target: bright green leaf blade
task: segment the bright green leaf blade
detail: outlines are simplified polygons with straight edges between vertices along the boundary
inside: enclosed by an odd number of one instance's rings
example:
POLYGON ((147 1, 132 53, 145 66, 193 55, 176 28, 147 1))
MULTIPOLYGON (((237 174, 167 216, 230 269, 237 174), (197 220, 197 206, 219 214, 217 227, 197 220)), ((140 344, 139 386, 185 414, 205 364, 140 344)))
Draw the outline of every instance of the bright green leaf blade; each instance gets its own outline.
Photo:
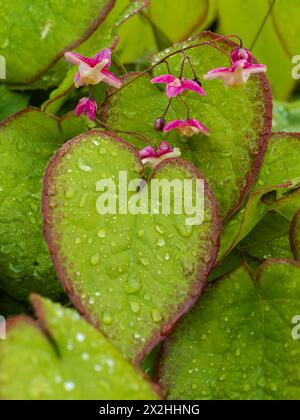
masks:
POLYGON ((75 310, 67 309, 35 295, 32 299, 40 323, 43 329, 29 318, 15 318, 9 321, 7 339, 1 346, 0 351, 0 395, 1 399, 14 400, 117 400, 160 399, 153 385, 123 359, 107 339, 82 319, 75 310))
POLYGON ((299 343, 292 338, 292 319, 299 313, 300 295, 300 265, 294 262, 270 260, 260 269, 257 279, 253 279, 246 267, 242 267, 228 276, 213 284, 202 297, 201 301, 196 306, 178 325, 176 329, 166 342, 160 364, 159 376, 161 385, 166 389, 168 398, 193 400, 206 399, 261 400, 300 399, 300 385, 299 381, 300 369, 299 363, 300 351, 299 343))
MULTIPOLYGON (((291 59, 294 56, 299 54, 299 45, 298 41, 300 34, 299 24, 300 10, 300 4, 298 0, 277 0, 273 9, 272 13, 273 23, 283 47, 291 59)), ((272 0, 268 0, 270 5, 272 0)))
POLYGON ((88 38, 101 23, 114 5, 114 0, 91 0, 87 2, 77 1, 71 5, 67 0, 40 1, 24 0, 17 0, 13 2, 0 0, 0 13, 1 21, 0 36, 1 40, 0 53, 6 60, 7 82, 15 84, 29 84, 36 80, 44 73, 63 55, 64 51, 74 48, 88 38))
POLYGON ((22 110, 27 107, 29 100, 29 96, 25 94, 16 92, 9 90, 7 86, 1 84, 0 89, 0 121, 4 120, 11 115, 22 110))
MULTIPOLYGON (((254 181, 259 169, 271 130, 271 93, 266 79, 264 75, 253 77, 245 87, 240 89, 226 89, 221 81, 211 81, 202 83, 208 97, 201 97, 193 93, 187 93, 186 100, 191 110, 190 115, 200 120, 210 131, 210 136, 198 135, 186 142, 186 138, 173 133, 166 135, 154 131, 154 120, 164 114, 168 101, 166 95, 155 86, 151 85, 149 77, 145 76, 134 82, 112 96, 109 103, 104 107, 103 116, 111 127, 122 130, 137 132, 146 136, 157 145, 164 139, 180 148, 184 157, 192 161, 201 171, 210 183, 216 196, 224 218, 232 214, 241 204, 254 181)), ((228 56, 210 46, 204 46, 187 51, 200 77, 213 68, 229 65, 228 56)), ((167 117, 168 121, 178 118, 183 119, 186 115, 186 111, 180 102, 175 100, 167 117)), ((215 40, 217 36, 209 33, 205 33, 195 37, 192 41, 175 47, 178 48, 204 41, 215 40)), ((180 73, 181 54, 169 60, 171 69, 175 75, 180 73)), ((217 41, 216 45, 228 51, 232 51, 233 45, 225 41, 217 41)), ((167 69, 165 65, 160 65, 156 73, 166 73, 167 69)), ((156 62, 165 57, 167 53, 163 52, 153 58, 156 62)), ((187 69, 184 77, 192 78, 191 72, 187 69)), ((169 53, 177 50, 172 48, 169 53)), ((141 146, 143 142, 135 143, 141 146)))
MULTIPOLYGON (((295 81, 291 78, 291 63, 289 58, 283 49, 272 24, 271 18, 269 18, 252 52, 260 62, 268 66, 268 76, 271 82, 274 95, 277 99, 288 99, 295 85, 295 81)), ((242 37, 245 46, 249 49, 269 9, 269 0, 218 0, 218 6, 221 30, 223 34, 233 33, 242 37)))
MULTIPOLYGON (((207 184, 205 184, 204 221, 200 226, 186 226, 186 212, 175 216, 173 204, 170 216, 149 214, 153 202, 149 204, 149 213, 135 215, 128 211, 126 215, 119 214, 118 207, 115 214, 100 215, 97 204, 102 195, 96 188, 101 180, 110 179, 115 180, 117 196, 122 193, 119 175, 124 182, 126 176, 129 181, 142 178, 143 167, 135 149, 127 143, 101 131, 93 131, 70 142, 61 149, 49 165, 44 182, 43 208, 46 237, 58 275, 74 303, 92 323, 100 328, 128 359, 140 361, 148 350, 158 343, 181 315, 187 311, 203 290, 210 270, 214 264, 220 230, 220 222, 216 202, 207 184)), ((187 162, 179 160, 169 160, 160 165, 151 179, 168 181, 190 179, 203 179, 197 169, 187 162)), ((140 194, 145 209, 148 205, 147 188, 140 194)), ((128 193, 128 200, 134 200, 135 192, 128 193)), ((196 200, 196 191, 192 195, 196 200)))
POLYGON ((35 291, 56 299, 62 292, 53 269, 48 250, 42 235, 41 204, 41 182, 48 161, 63 142, 82 132, 86 126, 83 120, 70 116, 65 117, 60 124, 59 120, 33 109, 27 109, 5 121, 0 127, 0 172, 1 176, 0 189, 0 280, 1 288, 16 299, 26 300, 30 292, 35 291))
POLYGON ((296 260, 300 261, 300 209, 296 214, 293 220, 291 228, 290 236, 292 249, 293 249, 293 253, 296 260))

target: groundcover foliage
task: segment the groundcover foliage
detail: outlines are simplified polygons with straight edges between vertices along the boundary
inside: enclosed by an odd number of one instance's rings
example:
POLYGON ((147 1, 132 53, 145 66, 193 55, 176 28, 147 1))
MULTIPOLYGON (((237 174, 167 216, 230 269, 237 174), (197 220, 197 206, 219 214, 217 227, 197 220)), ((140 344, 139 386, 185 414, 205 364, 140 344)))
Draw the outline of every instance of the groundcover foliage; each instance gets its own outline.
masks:
POLYGON ((300 143, 299 90, 296 83, 299 9, 298 1, 132 0, 43 1, 1 1, 0 49, 0 207, 0 307, 1 335, 7 318, 6 340, 0 340, 0 399, 300 399, 299 345, 300 293, 300 143), (152 383, 142 369, 153 378, 152 383))

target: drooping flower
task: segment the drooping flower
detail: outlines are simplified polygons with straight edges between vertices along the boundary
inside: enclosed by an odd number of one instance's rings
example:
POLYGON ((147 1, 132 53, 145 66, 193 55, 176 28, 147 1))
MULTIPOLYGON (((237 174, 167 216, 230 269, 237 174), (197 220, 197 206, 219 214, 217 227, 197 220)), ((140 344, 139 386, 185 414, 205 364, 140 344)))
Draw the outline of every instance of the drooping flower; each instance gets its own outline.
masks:
POLYGON ((75 115, 80 116, 83 114, 87 116, 90 120, 94 120, 96 119, 97 105, 96 101, 90 98, 87 97, 81 98, 75 110, 75 115))
POLYGON ((165 141, 160 144, 156 151, 150 146, 146 147, 139 152, 139 155, 141 159, 144 166, 147 165, 153 168, 163 161, 167 159, 173 158, 177 158, 181 156, 181 151, 177 148, 172 148, 168 142, 165 141))
POLYGON ((242 48, 235 48, 231 54, 232 66, 227 68, 226 67, 218 68, 214 69, 210 71, 204 76, 205 80, 222 79, 226 87, 238 87, 246 84, 252 74, 257 74, 264 73, 268 70, 266 65, 258 64, 254 63, 253 57, 249 50, 242 48))
POLYGON ((75 77, 74 82, 75 86, 78 88, 82 86, 92 85, 96 85, 102 82, 106 83, 118 89, 121 87, 122 83, 115 75, 107 70, 111 65, 111 50, 107 48, 102 50, 91 58, 83 56, 75 52, 66 52, 65 56, 68 61, 78 67, 78 72, 75 77))
POLYGON ((197 120, 195 119, 190 119, 188 120, 175 120, 171 122, 164 128, 164 132, 168 132, 173 130, 177 130, 183 135, 187 137, 192 137, 193 135, 201 133, 205 135, 209 135, 209 130, 202 124, 197 120))
POLYGON ((169 98, 173 98, 177 96, 182 94, 184 91, 189 90, 197 93, 202 96, 206 96, 205 92, 198 82, 193 80, 189 80, 182 78, 176 78, 175 76, 168 74, 159 76, 151 80, 151 83, 156 84, 166 84, 166 93, 169 98))

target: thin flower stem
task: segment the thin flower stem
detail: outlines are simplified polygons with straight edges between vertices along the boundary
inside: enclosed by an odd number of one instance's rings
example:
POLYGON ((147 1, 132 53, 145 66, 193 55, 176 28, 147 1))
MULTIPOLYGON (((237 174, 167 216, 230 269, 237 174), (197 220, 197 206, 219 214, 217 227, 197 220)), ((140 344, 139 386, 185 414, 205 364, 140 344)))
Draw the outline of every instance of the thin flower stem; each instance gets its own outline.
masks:
POLYGON ((183 100, 182 96, 178 96, 178 99, 181 101, 185 108, 187 112, 187 116, 186 120, 189 120, 190 118, 190 109, 188 105, 184 99, 183 100))
POLYGON ((239 40, 241 49, 243 46, 243 41, 239 36, 235 35, 229 35, 227 36, 219 37, 214 40, 195 44, 181 49, 169 54, 165 57, 149 67, 127 82, 123 84, 121 88, 112 92, 112 93, 107 96, 107 99, 109 99, 117 93, 124 89, 131 84, 157 67, 163 63, 167 62, 168 59, 178 54, 198 47, 205 46, 210 46, 220 51, 226 55, 230 58, 230 55, 224 50, 214 45, 215 42, 225 40, 231 38, 235 38, 239 40))
POLYGON ((127 74, 128 72, 126 68, 119 58, 117 54, 115 52, 113 56, 113 57, 116 63, 122 70, 124 74, 127 74))
POLYGON ((169 102, 168 103, 167 107, 162 117, 164 119, 169 111, 170 108, 173 100, 175 98, 170 98, 169 102))
POLYGON ((130 135, 135 137, 139 139, 144 141, 149 144, 153 147, 155 147, 154 143, 147 137, 141 134, 135 132, 127 131, 116 129, 112 127, 98 119, 94 120, 104 128, 116 133, 130 135))
POLYGON ((191 60, 189 56, 186 56, 186 58, 193 73, 194 78, 196 81, 197 77, 198 77, 194 67, 191 60))
POLYGON ((251 52, 252 51, 256 45, 257 42, 266 24, 268 19, 272 12, 276 2, 276 0, 273 0, 272 4, 271 4, 269 9, 266 15, 263 20, 262 24, 261 24, 255 37, 250 47, 251 52))
POLYGON ((171 69, 169 64, 168 61, 165 61, 165 63, 167 67, 168 74, 171 74, 171 69))
POLYGON ((182 51, 183 57, 181 65, 180 75, 179 78, 182 79, 184 71, 185 64, 187 55, 186 55, 184 51, 182 51))

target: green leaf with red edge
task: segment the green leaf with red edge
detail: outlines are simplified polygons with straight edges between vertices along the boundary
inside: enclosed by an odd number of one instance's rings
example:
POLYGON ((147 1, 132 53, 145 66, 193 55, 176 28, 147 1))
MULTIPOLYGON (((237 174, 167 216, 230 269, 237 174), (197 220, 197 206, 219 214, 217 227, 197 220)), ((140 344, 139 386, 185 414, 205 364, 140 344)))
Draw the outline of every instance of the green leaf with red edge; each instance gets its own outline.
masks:
POLYGON ((158 372, 159 382, 164 388, 169 399, 208 400, 298 400, 300 396, 300 386, 299 381, 300 369, 299 362, 300 350, 299 343, 292 338, 293 325, 292 321, 299 312, 300 298, 300 264, 286 260, 270 260, 261 267, 255 279, 245 265, 211 285, 191 312, 179 323, 174 331, 165 341, 161 355, 158 372))
MULTIPOLYGON (((96 130, 72 140, 60 149, 50 163, 44 179, 43 210, 46 238, 58 276, 73 302, 91 323, 100 328, 128 359, 139 362, 147 352, 161 340, 182 314, 186 312, 200 295, 206 283, 209 272, 215 262, 220 232, 220 220, 216 202, 210 189, 205 182, 204 221, 200 226, 186 226, 186 212, 180 215, 174 214, 174 204, 171 204, 171 214, 167 216, 162 214, 141 214, 135 215, 130 212, 124 215, 118 213, 101 215, 96 205, 102 194, 96 189, 101 180, 112 179, 116 184, 116 195, 120 195, 119 171, 127 174, 128 182, 142 177, 144 169, 137 152, 130 144, 109 134, 96 130)), ((190 179, 195 183, 197 179, 203 179, 198 170, 186 161, 170 159, 159 165, 149 180, 163 180, 168 181, 190 179)), ((144 188, 141 192, 141 202, 148 202, 148 191, 144 188)), ((128 192, 128 200, 132 200, 136 192, 128 192)), ((193 199, 198 194, 194 190, 193 199)))
MULTIPOLYGON (((144 76, 128 85, 120 91, 113 95, 103 109, 103 117, 109 126, 121 130, 133 131, 148 136, 151 141, 157 145, 164 139, 181 149, 183 157, 193 162, 203 173, 211 185, 216 196, 224 218, 231 216, 241 205, 246 195, 254 182, 264 155, 271 128, 271 113, 272 109, 271 92, 267 81, 264 75, 254 76, 244 88, 238 89, 226 89, 221 81, 211 81, 202 83, 208 97, 201 97, 193 93, 187 93, 185 99, 191 109, 191 116, 198 119, 210 129, 210 136, 198 135, 188 141, 180 135, 173 133, 165 135, 156 132, 154 128, 154 120, 163 114, 168 101, 166 96, 157 87, 150 84, 149 76, 144 76)), ((212 68, 229 65, 227 55, 209 46, 202 46, 187 51, 200 78, 212 68)), ((227 41, 216 41, 217 35, 209 33, 202 33, 187 42, 176 46, 154 57, 153 61, 157 62, 173 51, 204 41, 214 41, 216 45, 230 52, 236 45, 227 41)), ((167 116, 168 120, 185 118, 186 113, 180 102, 175 100, 167 116)), ((180 74, 181 53, 169 60, 170 66, 174 74, 180 74)), ((156 74, 167 73, 166 66, 162 64, 156 70, 156 74)), ((185 77, 189 78, 193 77, 190 71, 186 68, 185 77)), ((142 147, 143 142, 134 142, 142 147)))
POLYGON ((290 234, 291 245, 295 259, 299 261, 300 259, 300 209, 299 209, 296 214, 292 222, 292 224, 290 234))
POLYGON ((38 321, 25 317, 16 317, 8 321, 7 340, 0 345, 0 398, 7 400, 143 400, 153 400, 160 399, 158 388, 149 382, 141 373, 134 369, 108 341, 104 336, 83 320, 75 310, 65 308, 36 295, 31 298, 37 317, 38 321))
POLYGON ((221 237, 221 245, 218 258, 219 262, 235 248, 241 240, 243 240, 262 219, 268 211, 275 211, 290 221, 300 205, 300 191, 298 190, 300 179, 299 161, 300 153, 300 134, 296 133, 274 133, 270 139, 268 149, 258 177, 252 189, 245 206, 224 226, 224 230, 221 237))
MULTIPOLYGON (((291 59, 294 56, 299 54, 299 45, 298 41, 300 34, 299 24, 300 12, 300 4, 298 0, 277 0, 274 7, 272 11, 272 18, 275 29, 281 42, 283 47, 291 59)), ((272 0, 268 0, 270 5, 272 4, 272 0)))
POLYGON ((67 115, 61 120, 43 113, 36 109, 26 109, 4 121, 0 126, 0 225, 0 284, 2 289, 16 299, 25 300, 32 291, 38 292, 55 299, 61 297, 62 289, 56 277, 42 233, 41 202, 41 188, 42 178, 48 161, 56 150, 67 140, 87 129, 86 121, 73 115, 67 115))

